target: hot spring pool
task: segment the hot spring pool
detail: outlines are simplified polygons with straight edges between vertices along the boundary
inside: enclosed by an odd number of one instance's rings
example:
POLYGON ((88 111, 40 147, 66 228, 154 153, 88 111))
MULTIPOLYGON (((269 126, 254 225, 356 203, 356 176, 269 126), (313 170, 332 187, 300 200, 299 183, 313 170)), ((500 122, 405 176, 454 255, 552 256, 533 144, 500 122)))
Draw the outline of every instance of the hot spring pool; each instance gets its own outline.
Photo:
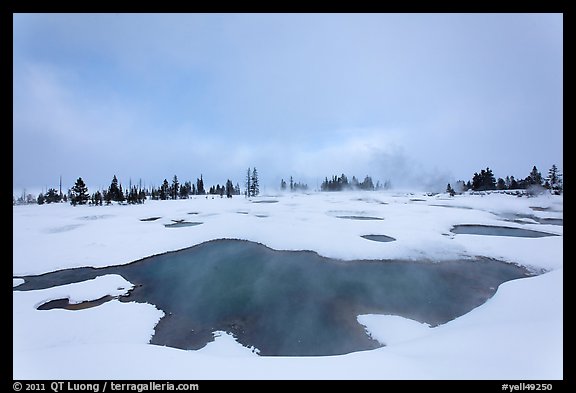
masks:
POLYGON ((166 313, 157 325, 151 343, 186 349, 199 349, 213 339, 212 332, 219 330, 231 332, 242 345, 257 347, 262 355, 292 356, 333 355, 376 348, 382 345, 371 339, 356 319, 357 315, 370 313, 398 315, 434 325, 442 324, 468 312, 491 297, 502 282, 531 275, 525 268, 486 258, 440 262, 422 262, 387 260, 377 261, 343 261, 325 258, 308 251, 276 251, 257 243, 237 240, 215 240, 182 250, 146 258, 126 265, 97 268, 68 269, 37 276, 25 276, 26 282, 13 290, 32 290, 86 280, 105 274, 119 274, 136 286, 127 297, 121 297, 121 301, 149 302, 166 313))

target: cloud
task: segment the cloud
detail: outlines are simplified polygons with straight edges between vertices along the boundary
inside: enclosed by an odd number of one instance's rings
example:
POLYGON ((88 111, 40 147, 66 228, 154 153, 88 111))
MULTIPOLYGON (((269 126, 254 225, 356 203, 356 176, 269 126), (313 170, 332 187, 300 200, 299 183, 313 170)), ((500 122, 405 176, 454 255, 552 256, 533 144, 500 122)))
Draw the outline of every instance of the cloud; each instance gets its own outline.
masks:
POLYGON ((139 123, 137 113, 130 110, 130 105, 122 102, 112 95, 108 96, 93 95, 89 92, 75 88, 78 78, 72 73, 43 63, 24 63, 14 74, 14 109, 13 113, 14 169, 14 182, 32 178, 57 179, 64 171, 72 176, 81 176, 84 169, 91 174, 97 173, 98 168, 106 168, 108 163, 122 164, 123 158, 121 153, 134 143, 139 123))
POLYGON ((276 152, 273 156, 267 153, 268 157, 262 157, 261 161, 269 164, 265 167, 260 169, 261 173, 270 172, 277 175, 272 178, 279 184, 280 177, 286 179, 293 175, 295 181, 305 181, 313 188, 319 185, 325 178, 344 173, 349 177, 355 176, 361 180, 366 176, 371 176, 375 182, 390 181, 394 187, 434 190, 444 190, 451 178, 450 174, 435 167, 428 167, 419 159, 410 155, 404 147, 405 138, 401 129, 389 130, 373 127, 335 130, 331 141, 320 145, 306 146, 296 145, 270 148, 267 152, 276 152))
POLYGON ((562 15, 512 15, 218 14, 64 14, 14 15, 14 181, 42 183, 66 170, 71 177, 80 175, 108 182, 114 173, 122 177, 145 177, 153 183, 176 174, 184 180, 203 174, 220 183, 230 177, 239 183, 247 166, 261 168, 262 182, 279 183, 279 177, 297 176, 323 177, 338 173, 388 178, 398 185, 404 182, 423 183, 452 167, 461 179, 488 165, 503 176, 531 167, 532 161, 545 156, 545 162, 562 162, 562 15))

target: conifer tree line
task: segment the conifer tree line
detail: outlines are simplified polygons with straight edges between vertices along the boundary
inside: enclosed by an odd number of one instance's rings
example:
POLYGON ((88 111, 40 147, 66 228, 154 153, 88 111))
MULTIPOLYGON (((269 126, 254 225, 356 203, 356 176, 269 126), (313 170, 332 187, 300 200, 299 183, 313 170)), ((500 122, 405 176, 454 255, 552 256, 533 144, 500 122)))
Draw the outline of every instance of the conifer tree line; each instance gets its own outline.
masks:
MULTIPOLYGON (((240 184, 234 185, 229 178, 223 185, 217 184, 205 190, 204 181, 202 174, 195 182, 185 181, 182 185, 175 174, 170 183, 166 178, 159 187, 142 187, 141 182, 137 185, 132 185, 131 181, 125 190, 115 174, 110 185, 107 189, 90 194, 84 181, 81 177, 77 179, 73 187, 64 195, 60 184, 60 191, 50 187, 45 193, 40 193, 37 198, 23 190, 22 195, 16 199, 13 195, 13 204, 27 204, 31 203, 46 204, 64 202, 70 202, 73 206, 86 204, 97 205, 110 204, 114 202, 132 204, 142 204, 146 199, 161 200, 185 199, 195 195, 213 195, 226 196, 230 198, 234 195, 241 195, 240 184)), ((513 176, 495 178, 493 171, 489 167, 474 173, 472 179, 467 181, 461 180, 457 181, 454 188, 450 183, 445 190, 452 195, 470 190, 475 191, 498 190, 521 190, 525 189, 531 192, 538 192, 542 190, 547 190, 551 193, 558 195, 563 193, 563 177, 555 163, 548 171, 547 176, 543 176, 535 165, 527 177, 518 179, 513 176)), ((390 181, 374 183, 371 177, 367 175, 361 183, 354 175, 350 182, 344 173, 339 176, 326 177, 321 186, 321 191, 364 190, 379 190, 391 188, 390 181)), ((248 168, 245 174, 245 196, 252 197, 259 195, 260 191, 258 171, 254 168, 248 168)), ((290 176, 289 184, 282 178, 280 186, 281 190, 300 191, 307 191, 309 185, 297 182, 290 176)))
MULTIPOLYGON (((308 190, 308 185, 304 183, 296 182, 295 183, 292 176, 290 176, 290 184, 289 188, 291 192, 296 192, 298 191, 303 192, 308 190)), ((283 179, 281 179, 281 183, 280 187, 282 191, 286 191, 288 186, 287 185, 286 181, 283 179)))
MULTIPOLYGON (((110 185, 107 189, 90 194, 84 181, 80 176, 72 187, 65 195, 53 188, 48 189, 46 194, 40 193, 36 199, 29 195, 23 203, 13 197, 13 204, 38 202, 38 204, 68 202, 73 206, 89 204, 94 205, 109 205, 113 202, 132 204, 142 204, 146 199, 165 200, 186 199, 193 195, 217 195, 230 198, 234 195, 241 195, 239 184, 234 185, 229 178, 224 185, 217 184, 210 187, 208 191, 205 190, 203 176, 197 179, 195 183, 188 181, 181 184, 175 174, 170 184, 166 178, 158 188, 154 186, 149 188, 142 187, 141 182, 137 186, 130 183, 125 190, 115 174, 110 185)), ((256 179, 256 192, 258 188, 256 179)))
POLYGON ((453 195, 457 192, 464 192, 470 190, 475 191, 498 190, 520 190, 527 189, 534 192, 545 189, 556 195, 562 194, 563 190, 563 184, 562 175, 555 164, 549 169, 547 177, 543 177, 540 171, 534 165, 528 176, 522 179, 517 179, 513 176, 500 177, 496 179, 492 171, 489 167, 483 169, 479 172, 475 172, 471 180, 465 181, 459 180, 454 189, 449 183, 445 191, 453 195))
POLYGON ((375 186, 372 177, 367 175, 361 183, 354 175, 350 182, 344 173, 343 174, 340 176, 333 175, 331 179, 325 178, 321 185, 321 191, 332 191, 355 190, 370 190, 368 191, 387 189, 391 189, 391 184, 389 180, 387 180, 382 184, 378 180, 375 186))

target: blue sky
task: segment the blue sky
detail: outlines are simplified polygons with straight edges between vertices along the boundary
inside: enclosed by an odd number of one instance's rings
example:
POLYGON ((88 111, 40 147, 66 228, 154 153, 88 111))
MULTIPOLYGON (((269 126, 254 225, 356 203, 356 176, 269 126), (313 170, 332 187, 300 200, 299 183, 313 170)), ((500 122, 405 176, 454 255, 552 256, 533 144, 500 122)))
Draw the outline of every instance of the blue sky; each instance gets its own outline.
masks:
POLYGON ((227 178, 242 185, 246 168, 257 166, 263 185, 271 189, 291 176, 314 187, 326 176, 340 173, 391 181, 394 186, 427 188, 458 179, 467 179, 488 165, 497 177, 526 177, 534 164, 544 175, 553 164, 563 169, 563 17, 558 14, 15 14, 13 45, 13 189, 57 187, 60 174, 67 189, 80 175, 91 188, 108 187, 115 173, 123 184, 140 180, 149 186, 178 175, 180 181, 194 180, 202 173, 207 184, 224 183, 227 178))

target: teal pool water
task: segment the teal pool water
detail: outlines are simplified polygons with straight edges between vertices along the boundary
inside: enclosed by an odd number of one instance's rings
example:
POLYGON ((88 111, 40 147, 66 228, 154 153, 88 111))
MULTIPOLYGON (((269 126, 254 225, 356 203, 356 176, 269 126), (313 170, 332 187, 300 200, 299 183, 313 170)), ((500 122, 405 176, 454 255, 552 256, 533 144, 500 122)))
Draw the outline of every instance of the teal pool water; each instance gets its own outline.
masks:
POLYGON ((490 298, 502 282, 531 275, 528 271, 515 265, 485 258, 439 262, 421 262, 388 260, 366 261, 344 261, 325 258, 308 251, 276 251, 257 243, 237 240, 215 240, 182 250, 146 258, 126 265, 97 268, 68 269, 37 276, 22 277, 27 281, 13 290, 32 290, 86 280, 105 274, 119 274, 136 286, 129 295, 119 300, 153 303, 166 314, 157 325, 151 343, 186 349, 199 349, 212 340, 212 331, 223 330, 232 333, 242 345, 259 349, 260 355, 287 356, 334 355, 376 348, 382 345, 371 339, 356 319, 357 315, 369 313, 398 315, 434 325, 442 324, 468 312, 490 298))

